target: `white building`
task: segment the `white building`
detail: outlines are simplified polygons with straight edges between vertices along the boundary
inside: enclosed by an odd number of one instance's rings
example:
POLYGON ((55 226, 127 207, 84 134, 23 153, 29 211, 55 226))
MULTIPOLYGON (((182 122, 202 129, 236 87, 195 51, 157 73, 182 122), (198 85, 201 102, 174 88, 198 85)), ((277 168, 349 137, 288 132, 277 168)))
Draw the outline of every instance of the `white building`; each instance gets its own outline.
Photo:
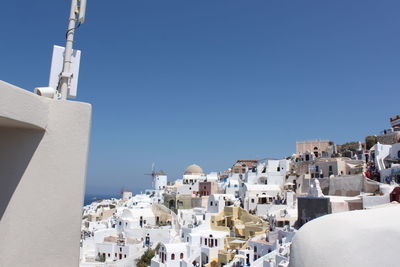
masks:
POLYGON ((103 242, 99 243, 96 243, 96 247, 95 254, 97 260, 101 260, 107 262, 112 262, 128 258, 135 254, 139 253, 143 251, 143 241, 139 240, 125 238, 122 233, 117 236, 108 236, 104 238, 103 242))
POLYGON ((129 200, 132 196, 132 192, 128 191, 123 191, 121 195, 122 195, 122 200, 126 200, 125 201, 129 200))
POLYGON ((127 233, 134 229, 141 228, 148 226, 156 226, 156 217, 152 210, 151 206, 147 204, 142 203, 137 206, 132 208, 125 208, 121 216, 117 221, 116 229, 121 232, 125 232, 127 233))
POLYGON ((193 266, 195 262, 201 266, 208 263, 212 260, 218 258, 218 251, 224 248, 224 241, 229 233, 222 231, 214 231, 210 229, 208 224, 202 224, 196 228, 190 227, 184 227, 182 230, 182 236, 181 243, 166 243, 161 244, 159 252, 152 260, 151 265, 152 267, 167 266, 193 266))
POLYGON ((281 198, 282 194, 282 190, 279 185, 269 184, 250 184, 244 183, 240 190, 240 195, 242 199, 244 209, 249 210, 257 210, 257 205, 270 204, 276 200, 281 198))
POLYGON ((167 185, 167 174, 163 171, 162 170, 160 171, 155 173, 153 177, 153 181, 154 189, 157 190, 164 190, 167 185))
POLYGON ((225 206, 229 206, 233 205, 238 206, 240 205, 240 201, 238 199, 237 200, 233 194, 214 194, 208 197, 208 203, 207 212, 210 213, 217 213, 221 212, 224 208, 225 206))
POLYGON ((199 190, 199 182, 203 182, 206 181, 207 177, 204 173, 200 166, 196 165, 197 164, 192 164, 185 169, 181 183, 178 181, 175 182, 176 192, 177 194, 188 195, 196 195, 199 190))
POLYGON ((187 243, 171 243, 167 244, 161 244, 159 250, 159 254, 154 257, 153 258, 151 262, 151 267, 159 267, 163 266, 174 267, 182 267, 181 262, 188 256, 187 247, 187 243))

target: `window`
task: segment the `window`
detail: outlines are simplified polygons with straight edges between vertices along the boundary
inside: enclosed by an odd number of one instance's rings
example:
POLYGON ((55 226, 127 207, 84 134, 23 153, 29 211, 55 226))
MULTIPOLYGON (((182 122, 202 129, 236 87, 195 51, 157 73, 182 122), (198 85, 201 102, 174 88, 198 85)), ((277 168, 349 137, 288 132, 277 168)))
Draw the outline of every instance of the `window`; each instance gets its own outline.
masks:
POLYGON ((400 149, 397 154, 397 156, 400 160, 400 149))
POLYGON ((175 254, 173 252, 171 255, 171 260, 175 260, 175 254))
POLYGON ((180 253, 180 259, 183 259, 184 258, 184 254, 182 253, 180 253))
POLYGON ((120 252, 122 252, 122 247, 120 247, 120 252))
POLYGON ((332 165, 329 165, 329 171, 328 176, 334 175, 333 174, 333 169, 332 165))
POLYGON ((254 246, 254 251, 256 254, 257 250, 257 246, 254 246))
POLYGON ((215 239, 215 246, 218 246, 218 241, 219 240, 215 239))
POLYGON ((280 167, 278 165, 277 170, 278 173, 280 171, 280 167))
POLYGON ((121 220, 119 223, 120 227, 122 224, 121 220))
POLYGON ((211 201, 210 204, 210 206, 213 206, 213 201, 211 201))
POLYGON ((109 252, 108 255, 109 258, 111 256, 109 252))
POLYGON ((207 245, 207 238, 205 238, 205 245, 207 245))
POLYGON ((254 203, 256 201, 253 199, 251 199, 251 203, 254 203))

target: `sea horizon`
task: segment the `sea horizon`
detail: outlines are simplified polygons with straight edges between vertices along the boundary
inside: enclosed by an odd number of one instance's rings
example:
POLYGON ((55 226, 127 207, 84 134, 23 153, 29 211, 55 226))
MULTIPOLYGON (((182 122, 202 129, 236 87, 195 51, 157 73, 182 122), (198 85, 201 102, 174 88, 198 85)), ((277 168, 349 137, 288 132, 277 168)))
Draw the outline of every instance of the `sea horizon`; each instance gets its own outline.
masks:
POLYGON ((114 198, 120 198, 120 194, 118 193, 85 193, 84 200, 84 206, 88 205, 95 201, 100 200, 114 198))

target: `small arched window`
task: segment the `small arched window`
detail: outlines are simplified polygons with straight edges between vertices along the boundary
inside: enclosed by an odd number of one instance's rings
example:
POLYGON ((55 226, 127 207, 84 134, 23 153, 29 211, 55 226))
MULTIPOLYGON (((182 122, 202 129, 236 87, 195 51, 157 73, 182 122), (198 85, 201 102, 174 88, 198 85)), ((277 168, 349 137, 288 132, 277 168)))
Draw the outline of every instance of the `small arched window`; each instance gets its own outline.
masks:
POLYGON ((180 253, 180 259, 183 259, 184 255, 183 253, 180 253))
POLYGON ((397 154, 397 155, 400 160, 400 149, 397 154))
POLYGON ((171 255, 171 260, 175 260, 175 254, 173 252, 171 255))

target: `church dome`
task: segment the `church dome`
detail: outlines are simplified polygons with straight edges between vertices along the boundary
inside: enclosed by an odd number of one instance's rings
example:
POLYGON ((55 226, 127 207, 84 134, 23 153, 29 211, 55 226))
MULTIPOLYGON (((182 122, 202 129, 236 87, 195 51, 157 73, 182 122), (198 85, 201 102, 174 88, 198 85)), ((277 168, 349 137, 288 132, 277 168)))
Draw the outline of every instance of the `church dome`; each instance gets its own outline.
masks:
POLYGON ((195 164, 191 164, 193 165, 188 166, 185 171, 184 174, 187 175, 204 175, 204 173, 201 167, 195 164))

